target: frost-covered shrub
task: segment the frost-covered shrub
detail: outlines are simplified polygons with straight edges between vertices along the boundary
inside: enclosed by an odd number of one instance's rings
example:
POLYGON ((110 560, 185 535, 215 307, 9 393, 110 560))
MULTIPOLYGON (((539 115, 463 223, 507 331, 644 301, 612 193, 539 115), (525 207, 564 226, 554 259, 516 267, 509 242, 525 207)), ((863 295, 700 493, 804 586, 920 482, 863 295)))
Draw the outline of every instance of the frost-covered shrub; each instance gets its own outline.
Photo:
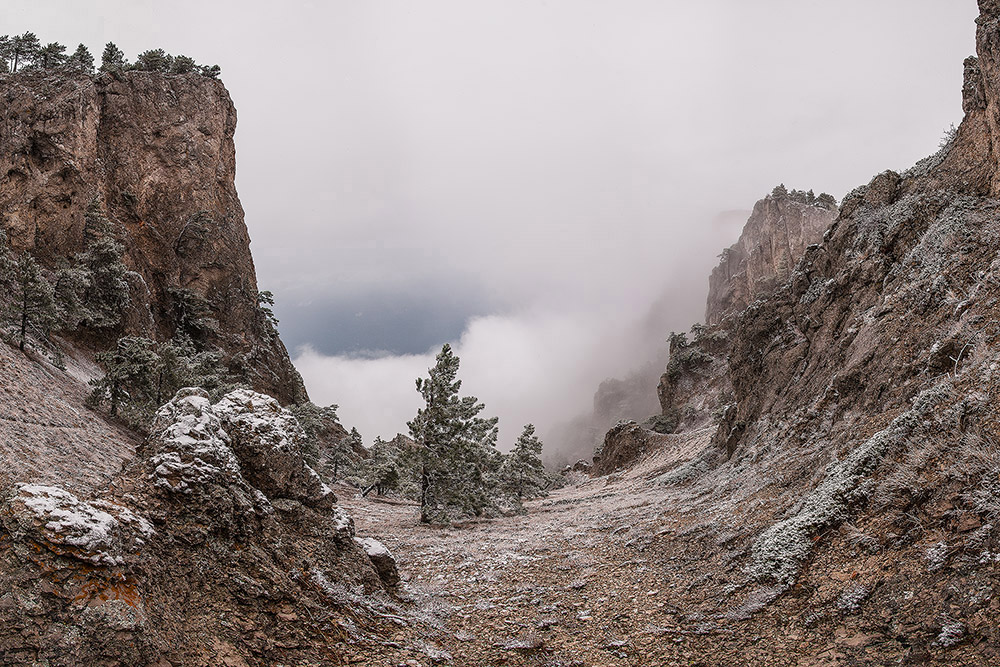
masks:
POLYGON ((867 494, 867 485, 863 484, 864 478, 873 472, 885 457, 905 442, 920 425, 924 418, 950 394, 950 384, 945 382, 918 394, 910 410, 900 415, 885 429, 875 434, 854 450, 843 460, 830 465, 824 480, 798 507, 792 516, 776 524, 761 534, 752 547, 751 560, 746 572, 756 579, 773 579, 788 586, 794 581, 800 562, 808 556, 811 546, 811 537, 820 530, 848 518, 851 506, 867 494))
POLYGON ((934 544, 925 551, 924 557, 928 566, 928 571, 932 572, 940 569, 944 566, 950 551, 946 542, 942 541, 934 544))
POLYGON ((961 641, 965 634, 965 626, 961 622, 955 621, 949 621, 942 625, 940 632, 935 641, 937 644, 947 648, 956 645, 961 641))
POLYGON ((871 593, 871 589, 865 585, 857 584, 849 587, 842 591, 835 604, 838 610, 844 613, 852 613, 858 610, 871 593))

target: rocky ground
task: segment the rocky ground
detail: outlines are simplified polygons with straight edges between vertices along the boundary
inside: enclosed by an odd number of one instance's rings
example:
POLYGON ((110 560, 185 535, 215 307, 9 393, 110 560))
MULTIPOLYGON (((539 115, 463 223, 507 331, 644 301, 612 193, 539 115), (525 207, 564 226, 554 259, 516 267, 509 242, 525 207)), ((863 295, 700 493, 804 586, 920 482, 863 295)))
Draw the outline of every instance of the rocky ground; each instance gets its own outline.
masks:
POLYGON ((418 525, 416 506, 397 499, 360 499, 338 488, 343 504, 354 517, 360 535, 377 534, 396 556, 404 582, 400 590, 410 614, 393 625, 390 644, 358 653, 353 660, 367 665, 529 665, 560 666, 709 665, 1000 664, 994 628, 999 606, 996 563, 937 568, 925 558, 931 542, 898 549, 863 543, 864 529, 855 524, 822 537, 828 546, 791 590, 755 584, 742 573, 749 553, 741 531, 708 508, 718 502, 703 484, 664 486, 708 445, 710 429, 680 437, 624 474, 583 480, 527 505, 528 515, 439 528, 418 525), (945 596, 956 610, 949 620, 938 607, 942 577, 952 576, 954 590, 945 596))

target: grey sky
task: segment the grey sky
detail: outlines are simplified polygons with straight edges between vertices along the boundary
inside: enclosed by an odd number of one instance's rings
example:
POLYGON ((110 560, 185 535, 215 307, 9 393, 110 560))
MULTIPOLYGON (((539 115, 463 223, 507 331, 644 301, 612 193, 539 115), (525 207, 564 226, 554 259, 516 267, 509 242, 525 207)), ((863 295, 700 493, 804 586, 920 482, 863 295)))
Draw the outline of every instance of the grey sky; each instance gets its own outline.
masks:
POLYGON ((130 57, 155 46, 219 65, 239 111, 238 180, 262 288, 274 290, 287 344, 313 348, 298 360, 316 402, 340 402, 343 421, 358 424, 366 438, 402 430, 417 401, 411 382, 430 362, 425 350, 459 338, 466 386, 499 414, 508 440, 529 419, 542 426, 586 408, 599 380, 641 362, 668 333, 642 326, 654 301, 671 293, 655 320, 661 327, 685 328, 701 315, 710 264, 738 230, 711 222, 723 210, 746 209, 779 182, 841 196, 884 168, 904 168, 934 151, 946 127, 959 121, 962 60, 974 52, 975 0, 761 0, 431 0, 294 2, 5 1, 0 9, 0 33, 34 30, 43 41, 86 42, 96 54, 113 39, 130 57), (369 349, 409 356, 364 361, 337 357, 369 349))

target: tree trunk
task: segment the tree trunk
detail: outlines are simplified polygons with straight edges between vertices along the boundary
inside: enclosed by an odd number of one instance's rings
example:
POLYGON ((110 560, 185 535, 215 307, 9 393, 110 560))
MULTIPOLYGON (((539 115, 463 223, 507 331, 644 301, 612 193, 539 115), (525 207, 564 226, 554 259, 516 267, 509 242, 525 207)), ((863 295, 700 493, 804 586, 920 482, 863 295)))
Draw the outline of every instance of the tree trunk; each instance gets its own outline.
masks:
POLYGON ((421 478, 421 488, 420 511, 420 523, 429 523, 430 521, 427 512, 427 495, 429 487, 429 478, 426 464, 422 465, 421 478))

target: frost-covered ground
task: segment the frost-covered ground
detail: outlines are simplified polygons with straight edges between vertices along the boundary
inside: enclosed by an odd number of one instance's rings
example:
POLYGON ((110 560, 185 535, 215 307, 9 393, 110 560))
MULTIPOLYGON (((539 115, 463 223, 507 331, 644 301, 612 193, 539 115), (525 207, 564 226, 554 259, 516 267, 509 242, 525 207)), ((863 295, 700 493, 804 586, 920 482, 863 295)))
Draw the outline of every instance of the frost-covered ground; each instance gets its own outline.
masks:
MULTIPOLYGON (((691 665, 1000 664, 1000 655, 991 658, 1000 593, 997 563, 982 561, 977 552, 963 559, 951 548, 946 566, 929 567, 927 553, 940 539, 935 532, 897 536, 880 516, 861 516, 809 538, 813 547, 794 585, 755 576, 754 544, 784 514, 773 509, 783 491, 760 467, 715 460, 711 466, 700 465, 712 450, 709 430, 680 436, 627 472, 584 481, 527 504, 528 514, 438 529, 418 524, 416 505, 397 499, 360 499, 340 486, 341 503, 354 516, 359 536, 377 536, 396 557, 403 580, 402 596, 412 600, 410 617, 398 620, 384 652, 375 651, 357 659, 372 665, 505 665, 580 666, 691 665), (397 654, 390 649, 393 642, 410 649, 397 654)), ((797 493, 806 494, 813 483, 806 482, 797 493)))

